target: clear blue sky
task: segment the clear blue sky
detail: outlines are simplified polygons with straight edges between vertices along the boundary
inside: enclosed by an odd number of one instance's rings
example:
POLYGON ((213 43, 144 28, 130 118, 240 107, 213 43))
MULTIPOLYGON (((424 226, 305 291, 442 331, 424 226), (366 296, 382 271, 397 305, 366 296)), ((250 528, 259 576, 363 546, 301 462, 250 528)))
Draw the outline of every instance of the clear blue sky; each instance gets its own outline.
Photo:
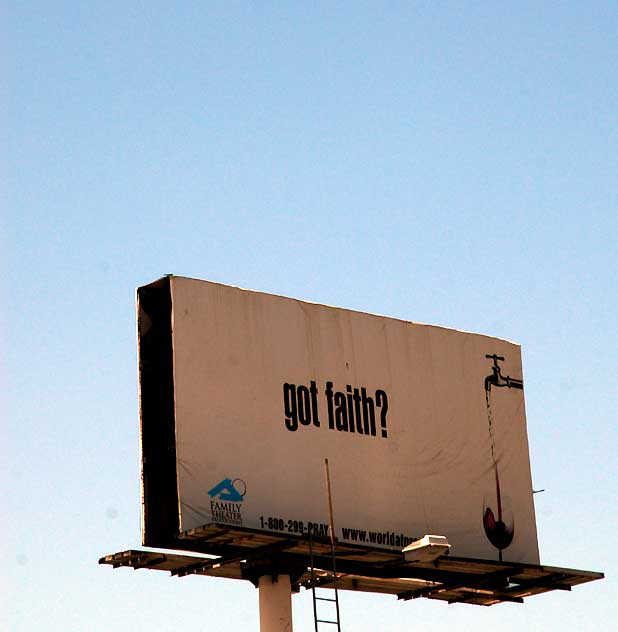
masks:
MULTIPOLYGON (((139 545, 138 426, 134 288, 167 273, 203 278, 308 300, 494 335, 522 343, 533 482, 547 491, 535 496, 542 562, 552 565, 606 571, 607 579, 574 589, 488 609, 347 593, 341 598, 344 630, 599 630, 618 620, 617 485, 618 177, 618 12, 615 2, 177 2, 8 2, 3 10, 3 157, 2 161, 3 339, 3 568, 8 577, 4 628, 13 631, 257 630, 257 592, 247 583, 98 567, 99 556, 139 545)), ((313 630, 310 594, 295 596, 295 630, 313 630)))

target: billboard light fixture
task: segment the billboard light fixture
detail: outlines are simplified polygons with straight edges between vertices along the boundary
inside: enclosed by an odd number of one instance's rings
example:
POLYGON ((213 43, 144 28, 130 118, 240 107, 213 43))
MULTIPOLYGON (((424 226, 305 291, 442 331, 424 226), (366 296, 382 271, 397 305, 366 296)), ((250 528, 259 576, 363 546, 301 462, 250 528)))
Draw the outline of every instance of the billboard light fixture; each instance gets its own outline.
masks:
POLYGON ((441 556, 448 555, 451 547, 446 537, 439 535, 426 535, 422 538, 414 541, 403 549, 404 559, 408 562, 432 562, 441 556))

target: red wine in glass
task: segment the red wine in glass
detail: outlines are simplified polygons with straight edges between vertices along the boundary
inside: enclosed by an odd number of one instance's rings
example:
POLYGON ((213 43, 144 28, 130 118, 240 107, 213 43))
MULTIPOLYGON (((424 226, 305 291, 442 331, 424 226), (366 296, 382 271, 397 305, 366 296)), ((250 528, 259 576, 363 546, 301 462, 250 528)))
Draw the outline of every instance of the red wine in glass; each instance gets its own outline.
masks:
POLYGON ((489 499, 484 498, 483 517, 483 524, 486 535, 490 542, 499 552, 499 560, 502 561, 502 551, 510 545, 514 536, 514 521, 510 498, 498 496, 497 501, 497 505, 491 506, 489 499))

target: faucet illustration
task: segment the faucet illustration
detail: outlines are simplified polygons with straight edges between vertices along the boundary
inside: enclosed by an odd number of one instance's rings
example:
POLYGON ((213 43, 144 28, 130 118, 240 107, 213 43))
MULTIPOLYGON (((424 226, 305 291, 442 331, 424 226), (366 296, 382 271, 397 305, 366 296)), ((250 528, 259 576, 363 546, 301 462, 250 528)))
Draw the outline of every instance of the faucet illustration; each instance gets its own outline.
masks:
POLYGON ((504 357, 493 354, 484 356, 488 359, 493 360, 492 373, 485 378, 484 382, 486 403, 489 426, 489 433, 491 441, 491 453, 495 477, 496 491, 497 515, 491 507, 489 499, 485 499, 483 510, 483 524, 486 535, 491 543, 499 552, 499 560, 502 561, 502 551, 510 545, 514 536, 514 520, 511 508, 501 492, 498 468, 498 462, 495 451, 494 427, 491 406, 491 386, 498 388, 508 387, 523 390, 523 381, 519 379, 502 375, 499 361, 505 361, 504 357))
POLYGON ((493 360, 492 374, 485 378, 485 391, 489 392, 492 385, 496 387, 506 387, 510 388, 523 389, 523 381, 509 376, 504 377, 501 373, 501 367, 499 366, 498 361, 504 361, 506 358, 494 354, 492 355, 486 355, 485 358, 493 360))

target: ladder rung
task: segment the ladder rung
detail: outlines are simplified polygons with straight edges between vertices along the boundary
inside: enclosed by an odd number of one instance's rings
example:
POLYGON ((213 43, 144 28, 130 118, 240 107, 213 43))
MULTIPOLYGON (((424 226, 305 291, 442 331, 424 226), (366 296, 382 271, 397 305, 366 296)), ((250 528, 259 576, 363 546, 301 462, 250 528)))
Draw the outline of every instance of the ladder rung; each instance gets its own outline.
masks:
POLYGON ((316 597, 316 600, 321 600, 326 601, 335 602, 337 601, 336 599, 320 597, 316 597))
POLYGON ((337 625, 338 623, 337 621, 323 620, 321 620, 317 619, 317 622, 320 623, 324 623, 333 624, 337 625))

